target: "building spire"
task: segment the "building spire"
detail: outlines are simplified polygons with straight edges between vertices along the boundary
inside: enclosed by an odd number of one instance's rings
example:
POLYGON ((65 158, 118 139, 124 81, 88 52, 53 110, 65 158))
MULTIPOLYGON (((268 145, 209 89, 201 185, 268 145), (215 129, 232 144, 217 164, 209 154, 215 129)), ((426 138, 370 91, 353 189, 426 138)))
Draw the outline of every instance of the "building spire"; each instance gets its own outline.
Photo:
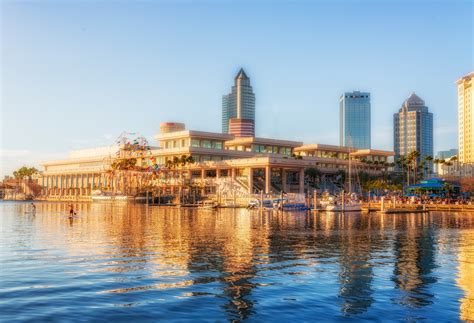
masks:
POLYGON ((241 68, 235 78, 236 79, 248 79, 248 77, 245 72, 243 68, 241 68))

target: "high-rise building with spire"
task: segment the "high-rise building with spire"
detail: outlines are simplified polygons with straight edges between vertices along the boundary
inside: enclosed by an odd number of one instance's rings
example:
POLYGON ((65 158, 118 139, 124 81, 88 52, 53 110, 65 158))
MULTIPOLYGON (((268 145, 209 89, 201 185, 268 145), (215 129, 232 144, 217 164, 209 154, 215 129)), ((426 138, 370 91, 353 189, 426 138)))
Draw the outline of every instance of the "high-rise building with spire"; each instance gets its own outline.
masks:
POLYGON ((233 134, 239 137, 255 137, 255 95, 250 84, 250 80, 243 69, 241 68, 235 78, 231 93, 223 96, 222 101, 222 132, 233 134))
POLYGON ((427 156, 433 157, 433 114, 428 111, 428 108, 423 100, 414 93, 412 93, 408 99, 404 101, 398 113, 394 113, 394 143, 395 161, 401 156, 406 156, 413 151, 417 151, 421 154, 417 161, 420 162, 427 156))

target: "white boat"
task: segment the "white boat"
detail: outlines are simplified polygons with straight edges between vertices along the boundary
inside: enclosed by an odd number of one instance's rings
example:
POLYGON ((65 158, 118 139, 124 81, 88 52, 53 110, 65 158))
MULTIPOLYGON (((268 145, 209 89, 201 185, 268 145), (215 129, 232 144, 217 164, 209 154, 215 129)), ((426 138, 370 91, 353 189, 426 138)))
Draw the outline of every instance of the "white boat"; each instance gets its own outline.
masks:
POLYGON ((360 211, 362 210, 362 206, 357 197, 355 193, 347 195, 343 192, 342 192, 339 198, 335 199, 330 203, 329 203, 325 206, 326 211, 335 212, 355 212, 360 211))
POLYGON ((205 200, 207 201, 203 201, 201 205, 200 203, 198 206, 200 208, 210 209, 213 209, 218 207, 218 205, 215 201, 211 200, 205 200))
POLYGON ((329 192, 325 191, 322 196, 318 203, 321 209, 325 210, 329 205, 334 205, 335 203, 335 197, 329 194, 329 192))
POLYGON ((95 201, 126 201, 130 198, 128 196, 120 194, 114 194, 110 192, 103 192, 100 190, 96 190, 92 192, 92 200, 95 201))

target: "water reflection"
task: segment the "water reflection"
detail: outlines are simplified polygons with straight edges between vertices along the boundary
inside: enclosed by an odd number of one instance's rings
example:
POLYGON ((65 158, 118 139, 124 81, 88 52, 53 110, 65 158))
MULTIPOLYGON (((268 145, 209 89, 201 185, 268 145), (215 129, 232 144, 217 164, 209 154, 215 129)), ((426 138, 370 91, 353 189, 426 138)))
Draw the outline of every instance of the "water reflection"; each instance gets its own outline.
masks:
POLYGON ((402 217, 394 217, 397 230, 394 246, 394 251, 396 260, 393 279, 397 288, 402 291, 402 295, 398 301, 405 305, 412 307, 418 307, 430 305, 434 296, 429 289, 429 285, 435 283, 437 279, 431 272, 436 268, 435 259, 436 239, 431 220, 430 215, 410 215, 402 217))
MULTIPOLYGON (((316 309, 332 316, 362 317, 387 308, 404 313, 404 309, 416 310, 416 317, 430 318, 430 304, 446 310, 453 302, 438 303, 444 297, 436 286, 447 283, 440 279, 439 266, 449 262, 449 254, 458 252, 458 277, 451 280, 452 288, 457 283, 460 289, 460 318, 466 320, 474 319, 474 215, 466 214, 402 215, 320 214, 265 212, 232 209, 213 211, 81 203, 76 204, 77 217, 69 220, 67 203, 38 203, 35 217, 25 215, 28 204, 1 205, 4 218, 1 239, 10 250, 2 249, 1 258, 6 265, 4 276, 7 288, 20 288, 22 283, 18 277, 39 264, 53 277, 44 277, 38 272, 37 282, 47 281, 51 287, 71 278, 89 285, 93 295, 109 295, 103 306, 119 306, 138 311, 147 304, 160 303, 153 310, 157 320, 171 314, 194 319, 211 316, 219 320, 266 320, 271 313, 284 320, 290 311, 300 319, 312 319, 316 309), (380 305, 380 293, 390 289, 387 303, 380 305), (26 272, 19 272, 14 266, 18 265, 20 256, 26 272), (388 271, 390 280, 381 287, 383 273, 388 271), (307 306, 315 301, 317 306, 307 306)), ((23 297, 15 301, 25 302, 24 306, 34 306, 34 298, 23 297)))
POLYGON ((343 300, 341 308, 344 315, 351 315, 365 312, 370 307, 374 300, 372 296, 372 280, 373 274, 371 261, 372 241, 372 236, 370 232, 371 225, 369 217, 346 217, 340 216, 343 221, 342 228, 347 228, 347 233, 341 237, 338 247, 341 251, 340 261, 339 262, 341 267, 339 276, 340 278, 340 290, 339 295, 343 300))
POLYGON ((458 256, 459 262, 458 270, 459 272, 457 282, 464 292, 464 296, 460 299, 460 319, 463 320, 470 321, 474 320, 474 233, 471 231, 461 233, 461 242, 458 256))

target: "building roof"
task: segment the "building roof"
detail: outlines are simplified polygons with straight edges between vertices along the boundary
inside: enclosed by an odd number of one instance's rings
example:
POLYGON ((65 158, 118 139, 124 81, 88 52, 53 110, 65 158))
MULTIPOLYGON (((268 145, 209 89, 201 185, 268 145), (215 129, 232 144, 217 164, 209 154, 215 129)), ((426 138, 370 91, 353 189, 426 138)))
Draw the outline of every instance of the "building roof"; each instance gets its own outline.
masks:
POLYGON ((405 100, 403 105, 408 107, 411 106, 424 106, 425 104, 424 100, 419 97, 414 91, 409 97, 405 100))
POLYGON ((471 72, 465 76, 462 77, 456 81, 456 85, 457 83, 458 85, 466 81, 468 81, 472 80, 473 77, 474 79, 474 71, 472 72, 471 72))
POLYGON ((159 133, 154 136, 157 141, 163 140, 174 139, 186 138, 190 137, 194 137, 206 139, 231 140, 235 137, 233 135, 220 133, 209 132, 190 130, 179 131, 166 133, 159 133))
POLYGON ((391 151, 380 150, 366 149, 359 149, 359 150, 352 152, 351 153, 352 156, 393 156, 395 152, 391 151))
POLYGON ((347 154, 350 150, 351 156, 393 156, 395 152, 382 150, 366 149, 362 149, 350 148, 346 146, 327 145, 321 144, 306 144, 295 148, 295 152, 304 151, 314 151, 318 150, 321 151, 342 152, 346 152, 347 154))
POLYGON ((235 78, 236 79, 249 79, 244 70, 242 69, 244 68, 241 68, 235 78))
POLYGON ((323 151, 344 152, 349 152, 349 147, 343 146, 330 145, 322 144, 308 144, 304 145, 299 146, 301 147, 297 147, 296 146, 295 151, 308 151, 319 150, 323 151))
POLYGON ((293 147, 301 146, 302 142, 275 139, 255 137, 239 137, 232 140, 229 140, 225 142, 225 146, 232 146, 248 144, 274 145, 278 146, 293 147))

